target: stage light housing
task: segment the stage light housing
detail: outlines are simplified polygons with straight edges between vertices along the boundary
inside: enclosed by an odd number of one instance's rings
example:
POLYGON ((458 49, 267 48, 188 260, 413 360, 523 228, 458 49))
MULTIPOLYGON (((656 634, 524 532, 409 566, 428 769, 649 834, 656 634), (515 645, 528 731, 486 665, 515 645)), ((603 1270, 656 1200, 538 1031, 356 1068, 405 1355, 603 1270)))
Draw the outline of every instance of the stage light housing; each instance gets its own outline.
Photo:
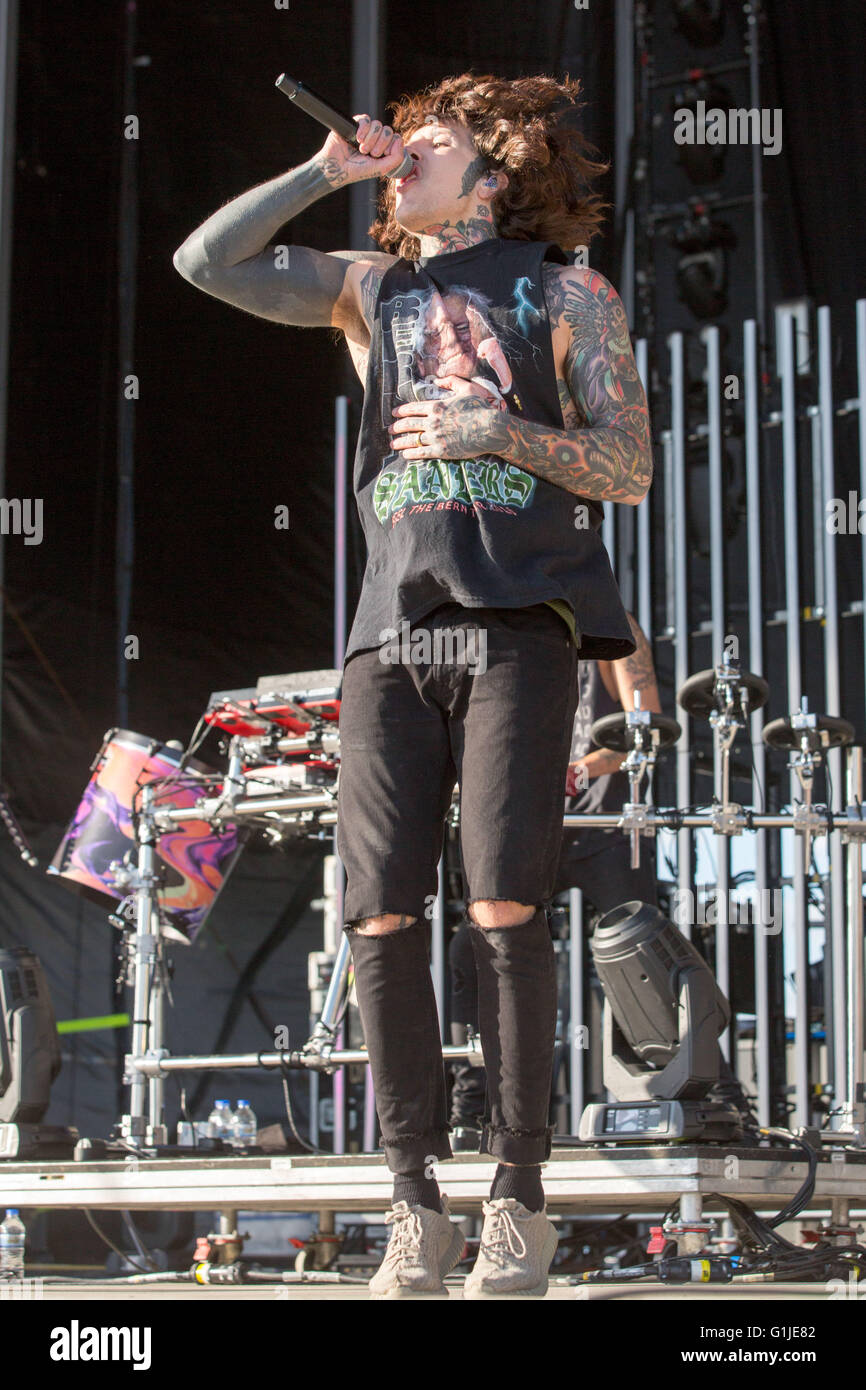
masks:
POLYGON ((718 43, 721 39, 724 31, 725 15, 723 0, 673 0, 673 7, 676 26, 688 41, 698 47, 707 47, 718 43))
POLYGON ((589 946, 605 997, 604 1028, 604 1083, 619 1101, 655 1099, 701 1099, 719 1076, 718 1038, 729 1022, 730 1010, 709 966, 689 940, 655 906, 631 900, 606 913, 599 921, 589 946))
POLYGON ((675 229, 670 238, 673 245, 683 253, 677 267, 677 280, 680 297, 699 320, 712 319, 723 313, 727 305, 727 267, 725 249, 736 244, 736 238, 730 225, 710 218, 704 205, 695 205, 690 216, 675 229))
POLYGON ((52 1083, 59 1072, 61 1063, 59 1041, 44 971, 37 957, 25 947, 0 950, 0 1124, 38 1124, 48 1108, 52 1083))
MULTIPOLYGON (((728 148, 726 144, 707 143, 706 138, 706 118, 700 135, 696 127, 696 138, 694 143, 678 145, 677 160, 692 183, 701 186, 718 182, 722 175, 728 148)), ((675 91, 671 104, 671 111, 692 110, 697 124, 699 114, 698 103, 704 102, 703 112, 704 117, 712 110, 727 110, 734 106, 735 102, 729 89, 711 79, 700 77, 675 91)))

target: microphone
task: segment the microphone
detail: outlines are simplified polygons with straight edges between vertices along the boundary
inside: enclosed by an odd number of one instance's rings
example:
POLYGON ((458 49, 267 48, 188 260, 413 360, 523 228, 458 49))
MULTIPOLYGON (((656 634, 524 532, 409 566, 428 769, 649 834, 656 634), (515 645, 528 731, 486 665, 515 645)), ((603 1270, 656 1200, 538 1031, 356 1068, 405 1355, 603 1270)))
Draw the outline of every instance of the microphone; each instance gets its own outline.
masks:
MULTIPOLYGON (((336 133, 357 149, 356 124, 302 84, 282 73, 275 82, 276 87, 298 107, 320 123, 336 133)), ((408 174, 414 166, 414 161, 407 151, 403 160, 397 169, 384 176, 390 179, 401 178, 408 174)))

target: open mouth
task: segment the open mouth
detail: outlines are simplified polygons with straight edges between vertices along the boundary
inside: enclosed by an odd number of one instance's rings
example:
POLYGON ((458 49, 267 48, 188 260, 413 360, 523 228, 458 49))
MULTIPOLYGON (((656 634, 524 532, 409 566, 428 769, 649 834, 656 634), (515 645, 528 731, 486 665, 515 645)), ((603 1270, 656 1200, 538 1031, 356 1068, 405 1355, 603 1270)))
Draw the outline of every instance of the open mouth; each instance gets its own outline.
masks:
POLYGON ((416 164, 411 173, 402 178, 395 181, 395 186, 400 189, 402 189, 410 183, 416 181, 419 176, 419 170, 417 164, 416 164))

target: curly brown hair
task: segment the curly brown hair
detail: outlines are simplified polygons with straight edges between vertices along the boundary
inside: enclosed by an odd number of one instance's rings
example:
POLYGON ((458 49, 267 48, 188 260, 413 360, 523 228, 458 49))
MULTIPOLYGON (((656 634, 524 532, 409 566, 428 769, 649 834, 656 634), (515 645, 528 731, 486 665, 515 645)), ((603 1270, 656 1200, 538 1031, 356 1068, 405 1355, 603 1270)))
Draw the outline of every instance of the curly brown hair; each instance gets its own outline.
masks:
MULTIPOLYGON (((579 109, 580 81, 566 77, 561 81, 542 75, 513 79, 463 73, 389 104, 392 129, 404 136, 416 131, 430 114, 465 126, 477 151, 488 163, 490 171, 506 170, 509 184, 490 201, 496 234, 506 239, 554 241, 567 251, 590 242, 601 226, 606 205, 591 185, 610 165, 591 158, 598 152, 566 118, 579 109)), ((379 215, 368 232, 384 251, 415 260, 421 252, 418 236, 405 230, 396 220, 394 183, 385 180, 379 194, 379 215)))

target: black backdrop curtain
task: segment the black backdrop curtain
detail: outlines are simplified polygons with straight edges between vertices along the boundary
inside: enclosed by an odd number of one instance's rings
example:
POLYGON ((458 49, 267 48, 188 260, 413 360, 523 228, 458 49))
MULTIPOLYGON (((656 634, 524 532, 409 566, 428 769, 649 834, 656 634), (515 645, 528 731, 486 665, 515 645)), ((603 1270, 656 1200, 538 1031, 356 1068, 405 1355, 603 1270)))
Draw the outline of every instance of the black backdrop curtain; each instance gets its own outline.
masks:
POLYGON ((783 142, 780 157, 763 161, 770 180, 768 209, 772 248, 785 297, 809 295, 819 304, 829 304, 841 331, 843 318, 851 323, 853 300, 866 294, 866 256, 863 232, 866 210, 866 8, 857 0, 828 4, 823 0, 799 0, 795 7, 782 0, 767 0, 768 48, 763 102, 783 110, 783 142))

